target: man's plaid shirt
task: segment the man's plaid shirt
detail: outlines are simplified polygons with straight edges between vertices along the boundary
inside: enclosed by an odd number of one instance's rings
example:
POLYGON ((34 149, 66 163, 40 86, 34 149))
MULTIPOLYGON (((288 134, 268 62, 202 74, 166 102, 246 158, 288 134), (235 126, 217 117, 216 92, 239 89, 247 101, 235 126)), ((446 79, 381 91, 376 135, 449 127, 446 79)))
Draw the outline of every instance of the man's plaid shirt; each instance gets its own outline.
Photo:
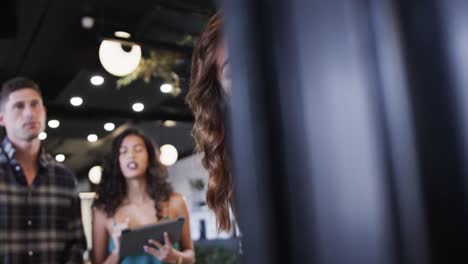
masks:
POLYGON ((39 171, 32 185, 28 186, 22 168, 15 158, 15 149, 9 140, 5 137, 0 146, 0 263, 83 263, 82 252, 87 248, 81 220, 80 202, 77 190, 77 182, 72 172, 54 160, 42 150, 39 157, 39 171))

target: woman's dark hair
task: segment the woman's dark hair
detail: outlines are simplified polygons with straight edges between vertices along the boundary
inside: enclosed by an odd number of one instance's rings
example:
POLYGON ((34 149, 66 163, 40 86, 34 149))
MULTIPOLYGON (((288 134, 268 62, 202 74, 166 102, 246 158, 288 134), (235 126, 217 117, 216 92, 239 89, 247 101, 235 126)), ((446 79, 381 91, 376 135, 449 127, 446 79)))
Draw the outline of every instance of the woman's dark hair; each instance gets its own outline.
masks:
POLYGON ((232 206, 232 185, 231 176, 227 165, 228 159, 225 149, 225 131, 223 111, 224 100, 222 87, 218 78, 216 61, 222 48, 222 13, 216 13, 209 21, 205 30, 201 35, 193 52, 190 89, 186 99, 195 116, 195 121, 193 131, 193 135, 197 143, 197 150, 203 153, 203 165, 208 170, 209 176, 206 197, 207 204, 215 213, 219 230, 231 230, 231 224, 229 210, 232 206))
POLYGON ((113 140, 111 153, 105 157, 102 175, 102 179, 97 189, 97 198, 92 206, 101 209, 109 216, 113 216, 118 208, 122 203, 127 193, 126 181, 121 171, 119 163, 120 148, 123 141, 127 136, 134 135, 140 137, 144 142, 148 155, 148 167, 146 173, 147 191, 150 198, 154 200, 158 220, 163 218, 161 207, 161 202, 168 201, 173 190, 171 185, 168 181, 168 176, 166 167, 159 162, 159 150, 152 140, 138 130, 133 128, 128 128, 119 135, 113 140))

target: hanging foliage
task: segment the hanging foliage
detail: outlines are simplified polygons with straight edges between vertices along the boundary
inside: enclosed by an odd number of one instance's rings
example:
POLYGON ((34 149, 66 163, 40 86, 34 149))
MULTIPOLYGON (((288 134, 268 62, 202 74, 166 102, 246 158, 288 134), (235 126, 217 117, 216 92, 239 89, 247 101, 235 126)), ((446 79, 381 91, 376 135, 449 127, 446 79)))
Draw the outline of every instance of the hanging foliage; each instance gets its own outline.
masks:
POLYGON ((179 77, 172 70, 173 66, 177 63, 180 58, 179 54, 171 52, 159 52, 151 51, 149 58, 142 58, 139 65, 135 71, 128 75, 117 80, 117 88, 119 89, 130 84, 138 79, 142 79, 146 83, 150 83, 153 78, 158 78, 162 79, 166 83, 172 84, 173 88, 170 94, 177 95, 181 92, 180 83, 179 77))

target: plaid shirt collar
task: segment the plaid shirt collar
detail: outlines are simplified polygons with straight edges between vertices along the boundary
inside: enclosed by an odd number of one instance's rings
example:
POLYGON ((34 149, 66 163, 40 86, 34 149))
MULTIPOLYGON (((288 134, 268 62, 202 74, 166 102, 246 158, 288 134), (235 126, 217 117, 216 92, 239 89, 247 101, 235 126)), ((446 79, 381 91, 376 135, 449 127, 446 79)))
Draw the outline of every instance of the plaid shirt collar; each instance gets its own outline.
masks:
MULTIPOLYGON (((13 160, 15 156, 16 150, 14 146, 8 138, 9 137, 4 137, 4 138, 0 145, 4 152, 9 161, 13 160)), ((39 161, 39 165, 44 168, 46 168, 49 162, 49 158, 43 147, 40 148, 39 161)))

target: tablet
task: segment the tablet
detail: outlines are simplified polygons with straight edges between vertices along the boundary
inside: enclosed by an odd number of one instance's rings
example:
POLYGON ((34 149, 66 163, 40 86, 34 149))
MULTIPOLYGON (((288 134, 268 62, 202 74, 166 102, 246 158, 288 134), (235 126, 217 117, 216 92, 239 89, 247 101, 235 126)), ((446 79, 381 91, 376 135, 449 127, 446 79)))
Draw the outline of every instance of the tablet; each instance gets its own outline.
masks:
POLYGON ((160 222, 156 224, 144 226, 139 228, 129 229, 123 230, 120 240, 120 252, 119 250, 120 257, 134 255, 139 255, 145 253, 143 247, 148 244, 148 240, 152 239, 164 244, 164 232, 168 233, 171 243, 179 242, 181 235, 182 229, 185 219, 182 217, 174 220, 169 220, 160 222))

